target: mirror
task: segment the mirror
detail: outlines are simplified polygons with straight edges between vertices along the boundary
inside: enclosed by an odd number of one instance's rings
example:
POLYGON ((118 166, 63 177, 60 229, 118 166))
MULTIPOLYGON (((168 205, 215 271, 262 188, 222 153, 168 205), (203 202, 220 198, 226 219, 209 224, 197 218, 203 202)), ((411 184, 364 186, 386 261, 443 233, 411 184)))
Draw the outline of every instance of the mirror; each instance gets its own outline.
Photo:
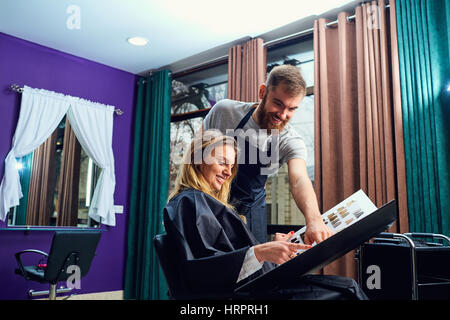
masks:
POLYGON ((85 152, 79 143, 66 117, 64 117, 53 133, 47 140, 31 153, 21 158, 17 158, 21 186, 23 195, 18 206, 11 208, 8 217, 8 226, 38 226, 79 227, 98 227, 99 223, 91 219, 88 215, 88 211, 95 186, 100 173, 100 169, 85 152))

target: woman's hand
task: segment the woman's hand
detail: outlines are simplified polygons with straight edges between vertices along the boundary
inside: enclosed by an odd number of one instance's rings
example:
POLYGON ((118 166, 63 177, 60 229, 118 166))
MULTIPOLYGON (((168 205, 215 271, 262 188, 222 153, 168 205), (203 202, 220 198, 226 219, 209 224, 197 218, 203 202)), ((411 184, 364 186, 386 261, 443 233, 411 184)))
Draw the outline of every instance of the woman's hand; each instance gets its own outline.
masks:
POLYGON ((281 264, 295 257, 298 250, 305 250, 310 248, 313 246, 283 241, 272 241, 254 246, 254 250, 255 256, 259 262, 269 261, 277 264, 281 264))
POLYGON ((282 233, 275 233, 274 240, 275 241, 286 241, 286 242, 290 240, 294 234, 294 231, 290 231, 290 232, 286 234, 282 233))

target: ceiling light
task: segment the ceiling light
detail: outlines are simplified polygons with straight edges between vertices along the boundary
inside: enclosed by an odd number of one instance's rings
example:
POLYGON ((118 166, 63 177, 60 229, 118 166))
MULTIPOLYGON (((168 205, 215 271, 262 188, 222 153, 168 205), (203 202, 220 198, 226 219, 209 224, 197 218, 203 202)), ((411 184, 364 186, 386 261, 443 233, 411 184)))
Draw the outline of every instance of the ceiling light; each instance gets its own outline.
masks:
POLYGON ((148 40, 142 37, 131 37, 126 40, 131 44, 137 46, 145 46, 148 42, 148 40))

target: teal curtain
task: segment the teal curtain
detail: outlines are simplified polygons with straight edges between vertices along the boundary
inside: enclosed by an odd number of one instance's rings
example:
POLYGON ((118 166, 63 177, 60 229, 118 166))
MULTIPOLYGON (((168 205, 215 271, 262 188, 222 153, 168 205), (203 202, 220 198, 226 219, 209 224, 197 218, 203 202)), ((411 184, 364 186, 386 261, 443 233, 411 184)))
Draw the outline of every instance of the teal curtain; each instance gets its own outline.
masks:
POLYGON ((450 147, 449 143, 450 131, 450 112, 449 93, 446 88, 450 85, 449 32, 449 25, 450 21, 449 8, 450 4, 448 0, 396 0, 400 74, 405 147, 406 170, 410 232, 425 232, 442 233, 450 237, 450 147))
POLYGON ((20 180, 21 188, 23 195, 19 202, 19 206, 16 209, 16 213, 15 218, 14 225, 26 225, 26 217, 28 200, 29 186, 32 167, 33 158, 34 152, 32 152, 27 155, 17 160, 22 164, 22 168, 19 171, 20 180))
POLYGON ((169 181, 170 131, 171 97, 171 76, 168 69, 154 73, 149 77, 139 80, 138 84, 135 123, 133 161, 128 228, 127 253, 124 290, 124 298, 144 300, 153 299, 167 299, 167 285, 158 261, 152 240, 155 235, 163 232, 162 211, 167 201, 169 181))

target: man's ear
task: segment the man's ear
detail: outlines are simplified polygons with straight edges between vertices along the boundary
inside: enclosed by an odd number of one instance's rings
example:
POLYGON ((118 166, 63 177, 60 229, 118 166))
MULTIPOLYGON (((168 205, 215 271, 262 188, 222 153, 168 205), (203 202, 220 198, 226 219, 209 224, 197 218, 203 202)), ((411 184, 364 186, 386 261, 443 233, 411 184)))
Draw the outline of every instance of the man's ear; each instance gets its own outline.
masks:
POLYGON ((264 83, 260 85, 259 90, 259 98, 262 99, 263 99, 266 89, 267 88, 265 84, 264 83))

